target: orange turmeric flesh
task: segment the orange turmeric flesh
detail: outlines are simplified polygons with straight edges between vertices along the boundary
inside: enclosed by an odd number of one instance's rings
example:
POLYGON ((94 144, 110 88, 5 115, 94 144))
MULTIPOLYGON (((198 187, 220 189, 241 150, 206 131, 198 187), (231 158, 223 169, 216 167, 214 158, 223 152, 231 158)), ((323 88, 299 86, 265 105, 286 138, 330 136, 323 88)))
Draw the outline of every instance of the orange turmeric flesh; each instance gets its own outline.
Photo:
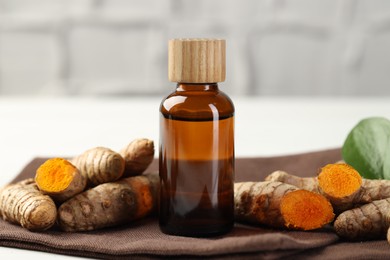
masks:
POLYGON ((334 198, 343 198, 351 195, 357 192, 361 188, 362 184, 362 178, 358 172, 354 168, 347 164, 329 164, 322 168, 318 178, 319 185, 323 192, 328 195, 334 198))
POLYGON ((332 207, 329 201, 324 197, 316 193, 311 192, 306 190, 297 190, 288 193, 282 198, 280 206, 281 214, 284 219, 286 227, 293 229, 304 230, 311 230, 320 228, 329 223, 333 220, 334 216, 332 207))
POLYGON ((62 202, 83 191, 86 186, 87 180, 73 164, 66 160, 61 158, 54 158, 46 161, 38 168, 35 177, 35 181, 38 187, 41 192, 50 196, 57 202, 62 202))
POLYGON ((39 185, 39 188, 48 192, 59 192, 66 189, 69 186, 73 179, 73 172, 77 171, 76 167, 66 160, 61 158, 54 158, 48 160, 39 167, 36 173, 36 181, 39 185))

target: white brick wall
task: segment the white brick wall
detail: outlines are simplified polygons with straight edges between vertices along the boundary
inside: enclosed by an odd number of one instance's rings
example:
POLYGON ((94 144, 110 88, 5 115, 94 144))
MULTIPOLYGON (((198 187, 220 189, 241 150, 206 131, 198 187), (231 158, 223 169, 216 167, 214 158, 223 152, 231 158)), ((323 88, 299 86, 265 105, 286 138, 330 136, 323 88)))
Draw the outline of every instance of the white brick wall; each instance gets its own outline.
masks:
POLYGON ((199 0, 195 1, 185 0, 0 0, 0 95, 38 95, 42 94, 59 95, 88 95, 157 94, 168 93, 175 85, 167 81, 167 42, 169 38, 184 37, 218 37, 227 39, 227 52, 228 58, 227 81, 220 86, 229 94, 290 95, 390 95, 390 0, 199 0))

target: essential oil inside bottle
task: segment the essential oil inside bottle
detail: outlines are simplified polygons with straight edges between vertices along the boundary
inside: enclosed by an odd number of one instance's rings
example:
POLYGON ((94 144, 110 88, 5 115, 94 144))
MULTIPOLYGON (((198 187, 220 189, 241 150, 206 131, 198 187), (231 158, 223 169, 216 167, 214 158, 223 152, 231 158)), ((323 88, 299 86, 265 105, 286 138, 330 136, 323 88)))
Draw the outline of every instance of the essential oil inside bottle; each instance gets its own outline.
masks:
MULTIPOLYGON (((209 236, 221 234, 230 230, 234 224, 233 195, 234 171, 234 107, 229 97, 220 91, 216 82, 223 81, 224 77, 224 68, 223 72, 217 73, 210 78, 199 80, 198 76, 207 74, 198 73, 196 77, 190 73, 187 80, 192 83, 181 83, 184 72, 179 73, 180 76, 170 76, 171 80, 179 82, 175 91, 162 101, 160 109, 160 154, 159 163, 161 186, 159 212, 160 227, 163 232, 174 235, 193 236, 209 236), (211 80, 212 83, 202 82, 211 80)), ((199 57, 219 57, 214 52, 222 53, 224 66, 224 41, 220 40, 174 40, 170 42, 170 51, 180 55, 184 62, 177 62, 181 64, 179 69, 175 65, 170 66, 170 70, 182 70, 186 68, 183 64, 187 64, 186 49, 197 50, 199 57), (214 53, 209 52, 211 45, 214 53), (202 51, 207 53, 201 55, 202 51)), ((209 58, 206 62, 192 61, 189 70, 194 72, 194 64, 205 64, 211 62, 209 58)), ((202 68, 195 71, 201 72, 206 69, 202 68)))

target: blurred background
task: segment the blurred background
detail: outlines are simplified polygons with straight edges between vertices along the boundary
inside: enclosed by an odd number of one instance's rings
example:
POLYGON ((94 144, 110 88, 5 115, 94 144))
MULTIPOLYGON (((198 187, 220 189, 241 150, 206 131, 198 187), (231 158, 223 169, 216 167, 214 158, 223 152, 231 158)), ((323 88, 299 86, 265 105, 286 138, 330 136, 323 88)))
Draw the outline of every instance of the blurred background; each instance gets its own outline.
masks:
POLYGON ((167 0, 0 0, 0 95, 54 95, 58 96, 83 95, 159 95, 169 92, 174 85, 167 80, 167 42, 170 38, 197 37, 223 38, 227 40, 227 81, 220 87, 230 95, 295 96, 381 96, 390 94, 390 0, 167 0))

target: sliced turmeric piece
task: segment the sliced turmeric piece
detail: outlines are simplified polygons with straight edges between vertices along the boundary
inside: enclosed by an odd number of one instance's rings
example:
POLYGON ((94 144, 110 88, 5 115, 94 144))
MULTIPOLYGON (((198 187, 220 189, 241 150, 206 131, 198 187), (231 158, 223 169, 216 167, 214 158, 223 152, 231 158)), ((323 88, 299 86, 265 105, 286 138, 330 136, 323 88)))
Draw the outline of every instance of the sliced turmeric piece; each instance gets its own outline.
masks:
POLYGON ((390 180, 375 180, 363 179, 357 171, 350 165, 343 163, 336 163, 324 166, 317 177, 311 177, 303 178, 289 174, 283 171, 276 171, 266 177, 266 180, 271 181, 281 181, 285 183, 291 184, 300 188, 319 193, 326 197, 332 204, 336 213, 340 213, 359 205, 390 197, 390 180))
POLYGON ((126 177, 134 176, 142 174, 152 162, 154 157, 154 141, 144 138, 140 138, 134 140, 121 150, 120 153, 125 161, 125 171, 123 176, 126 177))
POLYGON ((362 178, 356 170, 351 166, 347 164, 328 164, 322 168, 320 173, 318 176, 318 182, 319 188, 322 194, 328 198, 331 202, 333 206, 338 213, 351 208, 357 203, 359 203, 360 199, 362 182, 362 178))
POLYGON ((344 198, 352 195, 356 193, 360 188, 362 184, 362 178, 356 170, 351 166, 347 164, 328 164, 322 168, 320 173, 318 176, 318 184, 321 190, 329 196, 336 198, 344 198))
POLYGON ((32 178, 30 178, 17 183, 8 185, 0 190, 0 216, 8 222, 18 224, 27 229, 33 231, 40 231, 45 230, 53 226, 56 221, 57 215, 57 209, 53 200, 48 196, 41 193, 32 178))
POLYGON ((78 169, 68 161, 62 158, 53 158, 46 161, 37 169, 35 177, 35 181, 38 187, 43 193, 48 195, 58 202, 62 202, 68 199, 81 192, 85 189, 86 185, 86 178, 82 176, 78 169))
POLYGON ((280 182, 272 181, 266 181, 264 182, 247 182, 235 183, 234 188, 235 218, 239 221, 257 224, 262 224, 277 228, 285 228, 297 230, 311 230, 320 228, 331 222, 334 218, 333 209, 328 200, 322 196, 316 193, 300 189, 292 185, 280 182))
POLYGON ((304 190, 296 190, 298 191, 293 191, 285 195, 281 201, 280 208, 285 221, 285 225, 290 228, 294 229, 311 230, 320 228, 329 223, 333 220, 334 216, 332 207, 329 201, 324 197, 316 193, 304 190))
POLYGON ((86 151, 82 154, 72 159, 72 163, 76 166, 81 173, 87 180, 87 185, 92 187, 103 183, 112 182, 120 179, 123 175, 125 167, 125 162, 123 158, 120 154, 115 152, 108 148, 102 147, 96 147, 86 151))
POLYGON ((146 175, 124 178, 115 182, 102 184, 81 193, 63 203, 58 210, 58 222, 62 230, 70 232, 93 230, 114 226, 130 222, 141 218, 151 213, 156 209, 159 183, 159 179, 158 174, 144 174, 146 175))

